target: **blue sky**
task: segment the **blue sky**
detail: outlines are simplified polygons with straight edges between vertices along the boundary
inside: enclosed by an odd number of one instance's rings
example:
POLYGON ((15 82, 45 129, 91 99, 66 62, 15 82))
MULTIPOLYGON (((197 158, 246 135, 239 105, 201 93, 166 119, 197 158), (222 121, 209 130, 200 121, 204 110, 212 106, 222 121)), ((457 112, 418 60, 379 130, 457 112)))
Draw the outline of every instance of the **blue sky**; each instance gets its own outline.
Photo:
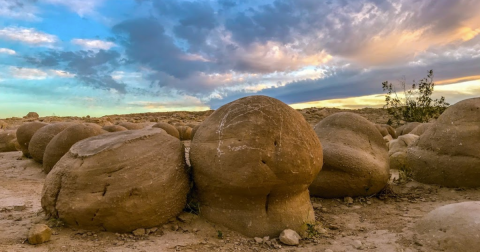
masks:
POLYGON ((404 76, 408 83, 425 77, 428 70, 433 69, 438 84, 436 95, 444 95, 450 103, 480 95, 480 0, 402 0, 398 1, 364 0, 321 1, 317 0, 163 0, 0 0, 0 118, 23 115, 33 110, 42 115, 76 115, 81 116, 179 110, 200 110, 213 109, 240 97, 255 94, 273 96, 295 107, 330 106, 353 108, 382 105, 381 84, 384 80, 397 81, 404 76))

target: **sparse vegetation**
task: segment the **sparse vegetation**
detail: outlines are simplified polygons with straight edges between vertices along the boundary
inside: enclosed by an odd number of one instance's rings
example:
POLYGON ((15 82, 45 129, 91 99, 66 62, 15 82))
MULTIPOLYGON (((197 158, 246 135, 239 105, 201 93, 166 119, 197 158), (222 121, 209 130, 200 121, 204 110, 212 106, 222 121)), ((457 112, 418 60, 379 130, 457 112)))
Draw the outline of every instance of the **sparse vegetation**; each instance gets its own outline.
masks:
POLYGON ((433 118, 438 118, 449 105, 449 103, 445 102, 445 97, 433 100, 431 96, 434 90, 433 74, 433 70, 429 70, 426 78, 422 79, 417 83, 414 80, 410 89, 407 89, 405 79, 401 80, 400 85, 403 90, 404 97, 399 96, 395 87, 395 85, 387 81, 383 82, 382 85, 383 91, 387 92, 385 97, 386 105, 384 106, 391 117, 386 124, 393 125, 391 124, 399 125, 406 122, 427 122, 433 118))

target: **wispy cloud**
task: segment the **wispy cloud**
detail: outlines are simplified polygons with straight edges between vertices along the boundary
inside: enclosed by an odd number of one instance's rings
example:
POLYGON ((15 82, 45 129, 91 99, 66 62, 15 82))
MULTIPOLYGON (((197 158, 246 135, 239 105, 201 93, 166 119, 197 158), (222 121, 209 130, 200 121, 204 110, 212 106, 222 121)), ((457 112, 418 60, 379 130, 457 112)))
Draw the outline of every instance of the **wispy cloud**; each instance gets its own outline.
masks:
POLYGON ((111 48, 116 46, 116 44, 112 42, 108 41, 99 40, 87 39, 72 39, 71 41, 73 44, 81 46, 84 49, 88 50, 97 49, 108 50, 111 48))
POLYGON ((75 77, 75 75, 71 73, 65 71, 57 70, 53 69, 43 70, 36 68, 28 68, 12 66, 8 67, 8 74, 10 78, 18 79, 31 80, 42 80, 44 79, 57 77, 60 78, 71 78, 75 77))
POLYGON ((73 12, 77 13, 79 16, 83 17, 87 15, 95 13, 96 8, 102 5, 105 0, 67 0, 69 1, 61 0, 42 0, 42 2, 43 2, 56 5, 61 5, 69 9, 73 12))
POLYGON ((16 53, 15 51, 7 48, 0 48, 0 54, 2 54, 15 55, 16 53))
POLYGON ((6 27, 0 30, 0 38, 8 40, 17 41, 31 45, 36 46, 43 46, 50 47, 59 40, 55 35, 48 34, 37 30, 33 28, 17 27, 6 27))
POLYGON ((36 0, 0 0, 0 17, 12 19, 22 20, 29 21, 39 21, 42 19, 37 16, 39 9, 32 4, 36 0))

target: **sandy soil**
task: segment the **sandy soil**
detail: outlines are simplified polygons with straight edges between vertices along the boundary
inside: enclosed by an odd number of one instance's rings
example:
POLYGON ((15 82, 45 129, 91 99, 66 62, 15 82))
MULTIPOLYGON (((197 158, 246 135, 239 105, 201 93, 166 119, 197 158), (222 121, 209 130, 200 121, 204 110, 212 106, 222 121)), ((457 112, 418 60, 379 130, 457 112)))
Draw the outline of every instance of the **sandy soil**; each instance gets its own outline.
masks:
POLYGON ((392 183, 388 192, 369 198, 355 198, 353 204, 349 204, 342 199, 330 199, 312 198, 318 224, 311 228, 310 237, 302 240, 300 246, 294 247, 282 245, 272 237, 269 242, 259 244, 253 240, 220 226, 212 224, 195 215, 186 213, 147 236, 136 237, 130 234, 118 234, 106 232, 90 232, 86 230, 78 230, 63 226, 58 220, 46 219, 40 205, 41 192, 45 176, 40 165, 29 159, 22 158, 21 152, 0 153, 0 251, 172 251, 324 251, 328 249, 335 251, 430 251, 411 229, 418 219, 437 207, 448 204, 474 200, 480 200, 480 191, 473 189, 452 189, 420 184, 413 181, 399 185, 392 183), (54 234, 50 242, 34 246, 25 241, 29 227, 36 223, 44 223, 52 227, 54 234), (220 232, 223 238, 218 238, 220 232))

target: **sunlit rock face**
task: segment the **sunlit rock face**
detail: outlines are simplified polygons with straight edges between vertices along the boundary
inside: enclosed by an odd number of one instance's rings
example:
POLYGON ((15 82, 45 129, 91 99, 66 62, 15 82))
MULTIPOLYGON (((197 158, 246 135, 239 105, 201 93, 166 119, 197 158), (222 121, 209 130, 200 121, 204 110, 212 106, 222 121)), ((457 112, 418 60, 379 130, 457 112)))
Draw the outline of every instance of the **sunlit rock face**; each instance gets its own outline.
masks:
POLYGON ((472 98, 457 103, 449 108, 440 116, 436 122, 432 125, 421 135, 416 144, 409 148, 407 154, 407 166, 412 169, 414 179, 420 182, 431 184, 437 184, 448 187, 480 187, 480 98, 472 98))
POLYGON ((322 167, 322 147, 312 128, 305 120, 302 115, 287 105, 276 99, 264 96, 250 96, 228 103, 217 110, 199 126, 191 143, 190 158, 193 169, 193 177, 200 203, 200 214, 212 222, 221 224, 248 236, 264 236, 277 237, 284 229, 289 228, 300 232, 305 223, 314 223, 314 213, 310 200, 308 188, 322 167))

